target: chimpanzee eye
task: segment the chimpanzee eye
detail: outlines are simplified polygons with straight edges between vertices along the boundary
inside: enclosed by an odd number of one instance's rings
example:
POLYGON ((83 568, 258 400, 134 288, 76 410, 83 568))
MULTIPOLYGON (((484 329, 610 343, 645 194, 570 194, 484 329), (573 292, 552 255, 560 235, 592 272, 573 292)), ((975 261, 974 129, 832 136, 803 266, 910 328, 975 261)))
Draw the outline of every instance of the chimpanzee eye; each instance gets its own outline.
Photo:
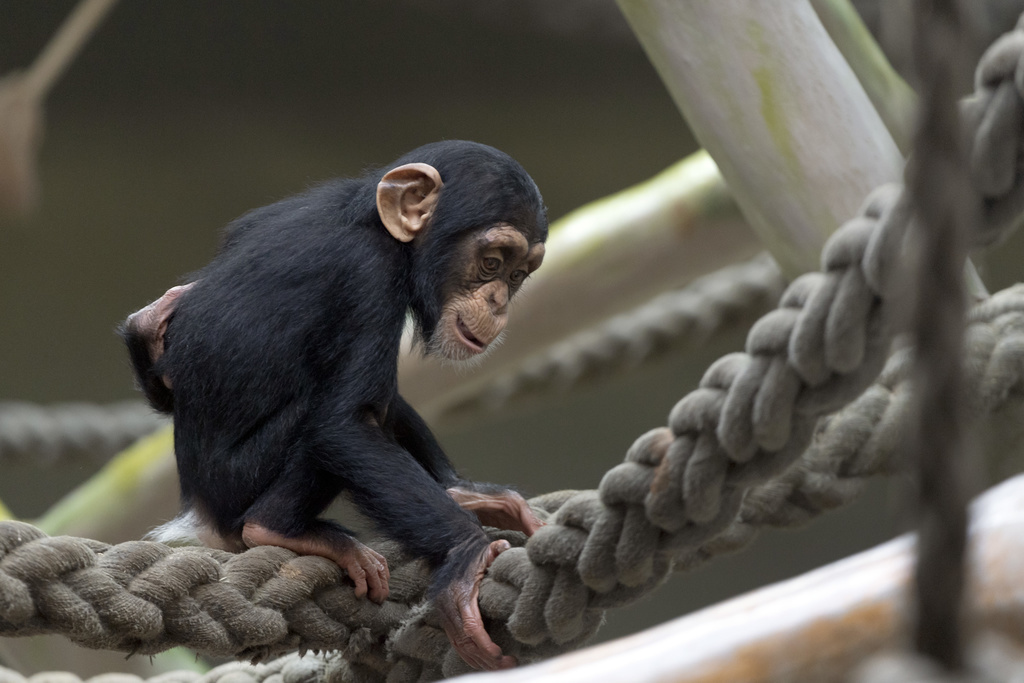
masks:
POLYGON ((483 264, 483 270, 485 274, 493 274, 497 272, 501 265, 501 260, 495 257, 488 257, 483 259, 482 266, 483 264))
POLYGON ((511 274, 510 279, 512 284, 518 286, 523 282, 527 275, 526 271, 520 270, 516 270, 511 274))

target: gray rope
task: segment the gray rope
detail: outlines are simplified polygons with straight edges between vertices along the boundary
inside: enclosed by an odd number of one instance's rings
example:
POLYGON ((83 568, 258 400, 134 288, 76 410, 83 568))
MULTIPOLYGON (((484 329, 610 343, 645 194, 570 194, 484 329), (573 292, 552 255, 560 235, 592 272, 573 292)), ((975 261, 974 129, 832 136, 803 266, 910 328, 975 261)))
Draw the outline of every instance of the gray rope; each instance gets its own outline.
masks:
POLYGON ((51 466, 65 459, 83 459, 102 462, 140 438, 169 423, 141 401, 126 401, 99 406, 85 403, 67 403, 44 406, 22 402, 0 402, 0 464, 15 462, 27 462, 41 466, 51 466))
POLYGON ((784 281, 776 263, 765 253, 746 263, 727 267, 696 280, 681 290, 665 293, 630 311, 613 317, 594 328, 577 333, 529 358, 513 371, 495 379, 475 394, 448 409, 443 417, 464 417, 479 410, 498 410, 511 400, 550 391, 564 391, 583 381, 634 368, 642 363, 671 351, 698 347, 726 326, 748 324, 773 307, 784 287, 784 281))
POLYGON ((966 456, 966 417, 962 346, 966 302, 962 284, 968 234, 977 222, 981 199, 971 185, 953 88, 969 59, 968 39, 955 0, 915 0, 914 60, 922 94, 912 162, 908 166, 908 191, 912 194, 916 220, 912 228, 917 247, 911 268, 915 299, 911 334, 917 358, 914 381, 915 400, 908 454, 918 473, 918 534, 915 589, 916 621, 914 632, 916 650, 954 673, 964 670, 962 609, 968 517, 965 477, 962 471, 966 456))
MULTIPOLYGON (((50 538, 25 523, 0 523, 0 636, 61 633, 84 645, 146 654, 182 644, 208 654, 239 657, 267 657, 292 649, 341 649, 350 664, 331 663, 334 672, 346 667, 346 680, 432 681, 456 666, 441 628, 420 601, 430 576, 421 563, 405 561, 389 544, 382 547, 392 569, 392 597, 382 606, 355 599, 339 568, 320 557, 297 557, 282 548, 259 548, 238 556, 203 548, 170 549, 156 543, 134 542, 111 546, 81 539, 50 538)), ((761 526, 790 526, 852 499, 866 478, 897 467, 899 446, 907 425, 909 354, 905 349, 891 357, 878 382, 855 402, 823 423, 799 465, 775 481, 753 488, 744 501, 739 518, 724 533, 680 560, 685 567, 746 544, 761 526)), ((993 415, 1024 399, 1024 285, 1000 292, 973 309, 966 337, 971 380, 968 395, 978 410, 993 415)), ((512 635, 505 621, 522 601, 531 578, 543 572, 543 566, 523 566, 517 561, 494 569, 481 587, 481 607, 498 642, 526 663, 572 648, 580 641, 558 642, 545 638, 530 646, 512 635)), ((593 603, 579 611, 555 611, 545 599, 542 614, 560 622, 583 620, 582 640, 595 630, 605 608, 630 602, 647 591, 624 588, 590 598, 593 603)), ((562 516, 583 497, 599 504, 596 491, 552 493, 530 501, 545 519, 562 516)), ((562 591, 576 591, 571 581, 559 587, 562 591)), ((515 534, 507 536, 521 546, 523 539, 515 534)), ((521 548, 505 554, 527 554, 521 548)))
MULTIPOLYGON (((80 539, 50 538, 25 523, 0 523, 0 636, 60 633, 83 645, 146 654, 182 644, 211 655, 264 658, 295 649, 341 650, 354 670, 369 679, 386 676, 395 681, 431 680, 461 669, 437 621, 420 601, 430 576, 421 563, 407 561, 388 544, 381 547, 392 569, 392 597, 382 607, 355 598, 337 566, 319 557, 299 557, 281 548, 257 548, 239 556, 203 548, 172 549, 145 541, 112 546, 80 539)), ((795 525, 853 498, 865 478, 893 470, 906 424, 908 355, 905 350, 891 357, 879 381, 855 402, 823 423, 799 465, 773 481, 750 489, 737 519, 720 535, 678 558, 684 568, 747 543, 760 527, 795 525)), ((606 608, 627 604, 652 589, 665 573, 642 585, 620 587, 598 594, 580 586, 577 578, 557 576, 538 587, 551 566, 577 553, 591 514, 595 520, 602 504, 597 491, 552 493, 530 501, 552 527, 561 519, 561 547, 543 546, 551 561, 526 561, 533 553, 519 547, 504 553, 514 561, 497 562, 481 587, 481 606, 491 632, 503 648, 528 663, 577 646, 595 632, 606 608), (532 632, 513 620, 525 607, 540 610, 541 626, 532 632)), ((998 293, 973 309, 967 333, 970 403, 993 416, 1024 397, 1024 284, 998 293)), ((641 441, 669 443, 672 435, 658 430, 641 441)), ((507 537, 521 546, 523 537, 510 533, 507 537)))

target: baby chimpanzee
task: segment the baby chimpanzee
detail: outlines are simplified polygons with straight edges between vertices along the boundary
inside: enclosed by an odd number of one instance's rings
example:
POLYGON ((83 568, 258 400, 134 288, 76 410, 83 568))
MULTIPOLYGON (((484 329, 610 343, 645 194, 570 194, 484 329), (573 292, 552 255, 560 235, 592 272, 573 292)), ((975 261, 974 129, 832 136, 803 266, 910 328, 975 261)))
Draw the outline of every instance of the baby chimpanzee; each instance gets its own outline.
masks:
POLYGON ((468 141, 430 143, 361 178, 328 182, 305 193, 250 212, 230 225, 217 257, 188 281, 128 318, 122 329, 140 386, 155 409, 173 413, 183 514, 157 532, 168 540, 188 532, 207 543, 234 550, 269 544, 329 558, 346 570, 360 594, 379 602, 387 597, 389 573, 385 559, 320 514, 343 491, 387 534, 434 568, 430 592, 454 647, 471 666, 487 670, 515 665, 485 632, 477 603, 478 585, 487 567, 509 544, 489 541, 480 523, 532 533, 542 524, 515 491, 461 479, 423 421, 397 392, 397 360, 403 327, 410 310, 426 353, 460 361, 483 353, 505 328, 509 300, 542 261, 548 227, 538 187, 516 161, 496 149, 468 141))

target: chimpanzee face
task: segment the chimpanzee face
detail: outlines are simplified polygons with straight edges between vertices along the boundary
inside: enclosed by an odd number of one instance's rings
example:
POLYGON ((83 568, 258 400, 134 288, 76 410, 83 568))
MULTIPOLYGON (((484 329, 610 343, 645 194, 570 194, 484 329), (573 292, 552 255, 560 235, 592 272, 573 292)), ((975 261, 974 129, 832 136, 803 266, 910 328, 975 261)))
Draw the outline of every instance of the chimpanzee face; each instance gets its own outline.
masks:
POLYGON ((472 234, 465 238, 459 255, 453 263, 457 271, 454 285, 446 295, 440 319, 431 342, 429 350, 451 360, 467 360, 482 353, 499 338, 507 323, 509 300, 519 289, 527 277, 541 265, 545 251, 544 243, 529 244, 522 232, 508 224, 500 224, 472 234))

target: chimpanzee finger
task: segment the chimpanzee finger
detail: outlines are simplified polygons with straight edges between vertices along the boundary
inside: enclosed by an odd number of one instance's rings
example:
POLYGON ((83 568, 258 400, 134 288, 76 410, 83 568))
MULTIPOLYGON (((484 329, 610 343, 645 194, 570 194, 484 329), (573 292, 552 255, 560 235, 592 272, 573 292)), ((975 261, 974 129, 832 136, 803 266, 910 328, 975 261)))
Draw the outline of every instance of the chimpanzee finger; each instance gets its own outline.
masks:
POLYGON ((546 524, 538 518, 532 509, 524 499, 520 498, 518 502, 518 516, 521 529, 527 536, 531 536, 540 528, 546 524))
POLYGON ((372 554, 377 557, 370 556, 367 558, 368 564, 364 567, 366 574, 369 587, 369 598, 374 602, 380 604, 386 599, 389 593, 389 573, 386 561, 381 557, 375 553, 372 554))
POLYGON ((446 625, 449 637, 456 651, 464 661, 477 670, 494 670, 500 668, 503 659, 500 647, 491 640, 482 624, 482 618, 474 591, 467 595, 460 590, 461 595, 457 599, 457 619, 446 625))
POLYGON ((374 559, 379 565, 379 569, 386 588, 389 583, 390 579, 390 567, 385 557, 370 548, 367 548, 372 555, 374 559))
MULTIPOLYGON (((473 600, 470 604, 475 614, 464 614, 464 628, 469 640, 464 647, 479 669, 492 670, 514 667, 517 663, 514 657, 503 655, 501 648, 488 635, 482 624, 482 616, 477 605, 477 601, 473 600)), ((467 657, 460 652, 464 659, 467 657)))
POLYGON ((367 573, 357 561, 351 561, 344 567, 355 585, 354 595, 358 598, 366 596, 368 590, 367 581, 367 573))
POLYGON ((490 542, 482 551, 466 576, 450 586, 445 599, 438 602, 444 629, 457 653, 472 667, 482 670, 492 670, 514 666, 517 660, 503 655, 500 647, 492 641, 484 628, 478 601, 480 584, 487 569, 500 554, 511 547, 506 540, 490 542))
POLYGON ((464 631, 471 637, 472 643, 478 651, 487 670, 509 668, 516 665, 515 657, 503 656, 501 648, 490 638, 483 625, 483 620, 479 605, 479 593, 481 581, 486 570, 500 554, 509 549, 511 545, 505 540, 491 542, 485 551, 468 601, 464 602, 461 609, 463 620, 464 631))

